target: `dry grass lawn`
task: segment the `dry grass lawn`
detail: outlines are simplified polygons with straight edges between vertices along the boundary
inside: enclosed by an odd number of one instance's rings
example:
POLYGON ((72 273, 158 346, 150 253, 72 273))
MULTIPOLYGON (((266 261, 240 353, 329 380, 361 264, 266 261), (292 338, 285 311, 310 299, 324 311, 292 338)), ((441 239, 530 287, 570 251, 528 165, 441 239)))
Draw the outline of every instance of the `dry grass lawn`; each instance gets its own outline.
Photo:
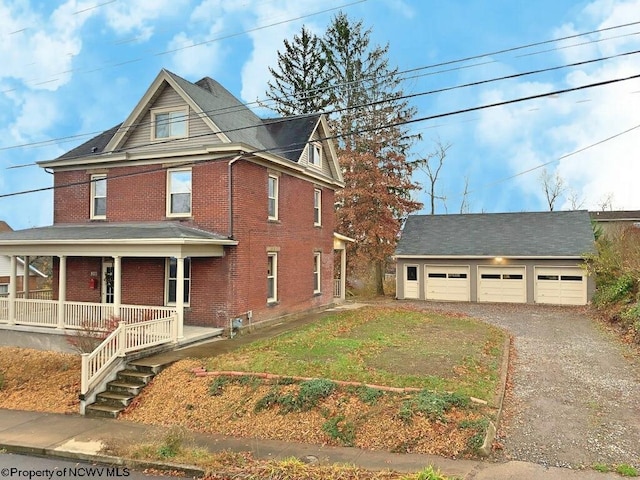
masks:
POLYGON ((76 355, 12 347, 0 347, 0 408, 35 411, 62 413, 76 413, 80 410, 78 397, 80 384, 80 357, 76 355))

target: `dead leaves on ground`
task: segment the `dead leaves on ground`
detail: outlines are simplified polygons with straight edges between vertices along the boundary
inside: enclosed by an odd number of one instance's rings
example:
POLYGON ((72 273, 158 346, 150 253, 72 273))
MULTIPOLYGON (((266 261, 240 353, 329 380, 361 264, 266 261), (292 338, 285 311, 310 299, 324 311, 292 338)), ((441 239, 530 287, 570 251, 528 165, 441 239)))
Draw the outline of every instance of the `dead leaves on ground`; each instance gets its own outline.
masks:
POLYGON ((2 387, 0 391, 0 408, 59 413, 77 413, 79 408, 78 396, 80 387, 80 358, 76 355, 42 351, 13 347, 0 347, 0 372, 2 387))

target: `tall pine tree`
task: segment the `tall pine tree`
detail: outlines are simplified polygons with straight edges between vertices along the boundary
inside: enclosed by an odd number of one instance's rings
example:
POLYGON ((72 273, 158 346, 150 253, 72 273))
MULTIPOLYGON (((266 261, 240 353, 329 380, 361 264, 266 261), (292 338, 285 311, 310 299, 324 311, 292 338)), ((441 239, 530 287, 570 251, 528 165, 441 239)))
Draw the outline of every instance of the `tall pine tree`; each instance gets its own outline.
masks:
MULTIPOLYGON (((401 81, 396 70, 389 67, 388 47, 370 47, 370 30, 365 30, 361 21, 353 22, 342 12, 334 17, 322 40, 322 61, 315 66, 325 70, 329 88, 326 98, 329 102, 331 126, 338 137, 339 159, 345 182, 345 188, 336 194, 338 231, 355 239, 356 243, 348 245, 352 268, 361 272, 371 268, 377 293, 384 294, 383 280, 387 262, 395 247, 402 223, 408 214, 420 209, 422 205, 411 197, 420 186, 412 181, 412 174, 416 164, 407 161, 408 151, 415 139, 404 124, 414 116, 415 112, 402 97, 401 81)), ((299 94, 301 85, 307 85, 297 76, 281 75, 286 65, 299 63, 300 54, 293 51, 290 55, 279 55, 278 64, 281 74, 278 78, 270 68, 279 92, 295 91, 299 94), (277 84, 287 78, 288 84, 277 84)), ((270 81, 268 96, 276 102, 275 110, 282 114, 309 113, 308 106, 300 102, 293 104, 285 97, 274 94, 275 89, 270 81)), ((312 97, 317 91, 314 86, 307 86, 310 90, 302 98, 312 97)), ((290 43, 285 40, 285 46, 289 51, 290 43)))
POLYGON ((285 48, 284 52, 277 51, 278 61, 277 69, 268 67, 274 81, 268 81, 268 90, 265 95, 274 103, 266 106, 285 116, 301 114, 322 112, 330 104, 326 61, 321 45, 320 39, 303 26, 299 35, 295 35, 291 42, 285 39, 284 44, 285 48))

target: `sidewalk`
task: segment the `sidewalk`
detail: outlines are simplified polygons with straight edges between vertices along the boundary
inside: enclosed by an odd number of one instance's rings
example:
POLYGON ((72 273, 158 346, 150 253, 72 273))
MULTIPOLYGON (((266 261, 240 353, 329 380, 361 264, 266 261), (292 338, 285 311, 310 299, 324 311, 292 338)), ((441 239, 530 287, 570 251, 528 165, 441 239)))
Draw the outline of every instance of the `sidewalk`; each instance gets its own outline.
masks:
MULTIPOLYGON (((495 463, 471 460, 454 460, 436 456, 417 454, 396 454, 385 452, 368 451, 345 447, 325 447, 316 445, 199 434, 194 433, 193 438, 195 445, 213 452, 227 450, 232 451, 251 452, 256 459, 281 459, 290 457, 303 458, 314 455, 321 464, 341 463, 354 465, 371 470, 389 469, 404 472, 416 472, 429 465, 441 470, 444 475, 467 480, 499 480, 568 479, 599 480, 620 479, 616 474, 602 474, 591 470, 577 471, 559 468, 546 468, 542 465, 520 462, 495 463)), ((81 416, 8 410, 0 410, 0 448, 7 452, 85 460, 100 463, 121 463, 120 459, 99 454, 103 445, 113 439, 125 439, 134 443, 146 443, 151 438, 160 438, 164 429, 157 427, 110 419, 86 418, 81 416)))
MULTIPOLYGON (((604 474, 589 470, 578 471, 515 461, 503 463, 474 460, 455 460, 437 456, 418 454, 397 454, 379 451, 370 451, 347 447, 334 447, 278 441, 228 437, 220 435, 193 433, 194 446, 203 447, 212 452, 223 451, 251 452, 255 459, 306 458, 310 456, 317 458, 320 464, 338 463, 355 465, 370 470, 388 469, 403 472, 417 472, 430 465, 449 477, 470 480, 499 480, 568 479, 598 480, 621 479, 618 475, 611 473, 604 474)), ((163 428, 119 420, 92 418, 75 415, 54 414, 0 409, 0 448, 9 452, 43 456, 55 456, 104 463, 122 463, 121 459, 100 454, 104 445, 114 440, 126 440, 133 443, 145 443, 154 438, 162 438, 163 428)), ((186 358, 209 357, 216 354, 224 353, 261 338, 273 337, 290 330, 296 326, 301 326, 331 313, 329 310, 287 320, 260 328, 247 335, 241 335, 232 340, 218 340, 159 354, 147 359, 153 363, 166 363, 186 358)), ((360 308, 363 304, 347 303, 336 309, 360 308)), ((194 475, 198 472, 188 472, 194 475)))

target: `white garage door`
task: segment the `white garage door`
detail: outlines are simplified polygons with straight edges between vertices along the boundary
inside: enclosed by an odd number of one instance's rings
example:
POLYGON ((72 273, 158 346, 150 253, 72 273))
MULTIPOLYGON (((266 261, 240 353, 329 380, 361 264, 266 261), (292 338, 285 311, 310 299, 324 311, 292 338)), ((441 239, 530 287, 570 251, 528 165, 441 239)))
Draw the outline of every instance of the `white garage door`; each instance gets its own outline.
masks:
POLYGON ((426 299, 431 300, 466 301, 470 301, 470 294, 469 267, 451 266, 426 266, 425 272, 426 282, 426 299))
POLYGON ((535 267, 535 302, 545 304, 570 305, 585 305, 587 302, 587 277, 584 271, 578 267, 535 267))
POLYGON ((478 267, 478 279, 477 302, 522 303, 526 303, 526 290, 525 267, 478 267))

